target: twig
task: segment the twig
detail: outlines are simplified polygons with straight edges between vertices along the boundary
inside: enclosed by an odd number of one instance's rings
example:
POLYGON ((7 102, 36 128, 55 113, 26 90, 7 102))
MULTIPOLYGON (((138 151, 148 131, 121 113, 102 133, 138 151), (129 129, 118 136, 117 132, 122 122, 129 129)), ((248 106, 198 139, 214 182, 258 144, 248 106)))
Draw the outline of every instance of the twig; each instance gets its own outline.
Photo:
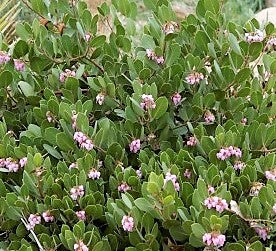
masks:
MULTIPOLYGON (((37 237, 33 230, 32 229, 28 230, 30 231, 33 236, 33 237, 35 240, 38 246, 40 251, 44 251, 44 249, 37 237)), ((24 216, 23 214, 23 218, 22 216, 21 220, 25 226, 28 231, 27 221, 24 216)))

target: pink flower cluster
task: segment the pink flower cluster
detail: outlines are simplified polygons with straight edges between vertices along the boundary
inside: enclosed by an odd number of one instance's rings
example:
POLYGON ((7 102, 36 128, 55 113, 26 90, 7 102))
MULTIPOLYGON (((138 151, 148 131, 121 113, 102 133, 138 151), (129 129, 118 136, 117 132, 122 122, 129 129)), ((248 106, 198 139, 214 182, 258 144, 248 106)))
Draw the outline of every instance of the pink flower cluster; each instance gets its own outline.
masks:
POLYGON ((180 94, 178 93, 174 93, 171 98, 173 103, 174 103, 175 106, 179 105, 181 102, 181 98, 182 98, 180 94))
POLYGON ((76 129, 76 125, 77 115, 75 110, 73 110, 72 113, 72 118, 71 116, 72 124, 72 128, 75 129, 76 129))
POLYGON ((5 53, 7 52, 0 51, 0 65, 6 63, 8 63, 10 61, 10 57, 9 54, 5 53))
POLYGON ((197 141, 195 137, 189 137, 189 138, 186 144, 188 145, 186 146, 195 146, 197 143, 197 141))
POLYGON ((45 222, 53 222, 54 220, 54 216, 50 214, 50 211, 49 210, 44 212, 43 211, 42 216, 45 222))
POLYGON ((124 231, 131 232, 133 231, 134 225, 134 221, 133 217, 124 215, 122 219, 122 223, 121 221, 124 231))
POLYGON ((153 60, 158 64, 164 64, 165 60, 163 56, 157 56, 154 51, 150 49, 146 49, 146 53, 147 57, 151 60, 153 60))
POLYGON ((225 235, 219 234, 221 233, 212 232, 210 233, 205 233, 202 238, 204 243, 209 246, 210 246, 213 245, 211 246, 221 247, 223 246, 226 240, 226 239, 225 235))
POLYGON ((105 99, 105 95, 101 93, 99 93, 96 97, 96 101, 99 105, 103 105, 105 99))
POLYGON ((137 140, 134 140, 129 144, 130 152, 135 153, 136 153, 140 150, 141 144, 140 139, 135 139, 137 140))
POLYGON ((261 228, 260 227, 256 227, 255 230, 256 232, 259 236, 261 238, 265 241, 267 238, 269 231, 269 229, 265 227, 261 228))
POLYGON ((80 210, 82 211, 76 211, 75 214, 79 220, 85 221, 86 219, 86 214, 84 210, 80 210))
POLYGON ((235 161, 233 168, 236 170, 240 170, 244 169, 245 165, 245 163, 240 161, 235 161))
POLYGON ((187 83, 191 85, 197 84, 201 82, 200 81, 204 79, 204 75, 203 74, 198 72, 193 72, 195 73, 191 73, 185 78, 187 83))
POLYGON ((74 71, 68 70, 70 69, 65 69, 65 71, 60 73, 59 79, 61 83, 64 83, 67 78, 70 77, 74 77, 76 76, 76 72, 74 71))
POLYGON ((254 31, 256 32, 245 33, 245 38, 248 43, 258 42, 262 42, 264 39, 264 33, 262 31, 258 30, 254 31))
POLYGON ((101 173, 97 170, 94 168, 93 168, 89 171, 88 176, 89 178, 95 180, 95 179, 99 179, 101 175, 101 173))
POLYGON ((167 172, 164 180, 164 185, 169 181, 171 181, 173 184, 176 191, 179 191, 180 189, 180 185, 178 181, 177 180, 177 176, 173 174, 172 174, 169 172, 167 172))
POLYGON ((237 147, 230 146, 226 148, 221 148, 219 152, 216 155, 218 159, 223 160, 224 160, 232 156, 235 156, 237 158, 241 158, 242 154, 242 151, 237 147))
POLYGON ((265 171, 265 175, 268 180, 276 181, 276 169, 273 169, 269 171, 265 171))
POLYGON ((73 200, 77 200, 78 197, 80 197, 84 196, 84 189, 83 185, 79 185, 81 186, 73 186, 75 187, 71 188, 70 193, 72 195, 70 195, 73 200))
POLYGON ((131 190, 131 188, 127 183, 123 182, 118 186, 118 191, 121 192, 126 192, 130 190, 131 190))
POLYGON ((192 175, 192 171, 190 169, 186 169, 184 173, 184 177, 187 177, 185 178, 190 179, 192 175))
POLYGON ((140 103, 140 107, 145 110, 151 109, 155 109, 156 105, 152 95, 148 95, 144 94, 142 96, 142 102, 140 103))
POLYGON ((35 226, 36 225, 41 223, 41 216, 40 216, 37 214, 30 214, 29 218, 28 219, 27 229, 29 230, 33 230, 35 226))
POLYGON ((267 43, 268 46, 276 46, 276 37, 272 37, 274 38, 270 38, 267 43))
POLYGON ((74 244, 74 251, 89 251, 88 247, 86 246, 82 240, 79 240, 78 242, 74 244))
POLYGON ((25 69, 25 64, 22 60, 16 59, 14 59, 14 65, 16 70, 20 72, 23 72, 25 69))
POLYGON ((78 143, 80 147, 86 149, 88 151, 92 150, 94 146, 92 141, 88 136, 81 132, 75 132, 74 136, 74 140, 78 143))
POLYGON ((5 158, 7 159, 1 158, 0 161, 0 167, 8 169, 9 172, 17 172, 21 166, 22 169, 26 164, 27 162, 27 157, 23 157, 25 158, 21 158, 18 162, 15 160, 11 158, 5 158))
POLYGON ((215 121, 215 117, 214 114, 209 111, 207 111, 204 116, 204 119, 207 124, 213 123, 215 121))
POLYGON ((228 205, 226 201, 226 200, 216 196, 211 196, 213 197, 210 197, 206 199, 205 198, 204 205, 209 209, 214 208, 220 213, 221 213, 226 209, 228 209, 228 205))

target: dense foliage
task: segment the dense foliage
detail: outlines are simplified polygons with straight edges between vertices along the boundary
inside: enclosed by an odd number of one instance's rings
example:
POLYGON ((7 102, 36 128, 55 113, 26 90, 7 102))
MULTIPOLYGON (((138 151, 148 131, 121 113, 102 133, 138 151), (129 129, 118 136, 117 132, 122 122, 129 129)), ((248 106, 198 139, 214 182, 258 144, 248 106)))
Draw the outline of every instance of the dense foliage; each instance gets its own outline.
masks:
POLYGON ((168 0, 144 0, 145 6, 152 12, 141 34, 136 33, 137 11, 135 0, 114 0, 111 6, 104 4, 98 8, 99 14, 89 13, 84 2, 61 0, 30 0, 27 4, 37 16, 32 23, 18 24, 16 28, 19 39, 9 46, 0 41, 0 101, 1 105, 0 142, 0 246, 5 250, 128 250, 236 250, 275 250, 276 214, 276 121, 276 80, 275 27, 269 23, 262 32, 256 20, 251 20, 243 28, 231 22, 226 24, 220 0, 199 0, 197 14, 188 16, 185 20, 177 20, 168 0), (110 35, 97 34, 97 22, 110 28, 110 35))

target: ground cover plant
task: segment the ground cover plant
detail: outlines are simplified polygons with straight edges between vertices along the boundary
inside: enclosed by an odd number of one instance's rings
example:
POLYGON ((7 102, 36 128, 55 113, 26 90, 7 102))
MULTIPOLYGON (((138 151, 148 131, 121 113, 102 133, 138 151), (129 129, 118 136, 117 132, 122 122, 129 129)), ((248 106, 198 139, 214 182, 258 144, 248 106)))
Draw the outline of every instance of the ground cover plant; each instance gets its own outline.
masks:
POLYGON ((0 245, 3 250, 125 250, 129 251, 144 250, 275 250, 276 210, 276 125, 275 121, 276 109, 275 85, 276 81, 275 27, 268 23, 263 31, 254 19, 242 26, 226 21, 222 12, 222 2, 218 0, 199 0, 195 15, 190 15, 184 20, 177 20, 168 0, 145 0, 144 4, 151 14, 144 28, 136 33, 137 11, 135 0, 114 0, 110 6, 105 3, 98 8, 99 14, 88 12, 85 2, 58 0, 23 0, 36 16, 32 23, 20 23, 15 27, 19 37, 11 46, 0 40, 0 98, 1 108, 0 137, 0 245), (97 22, 103 22, 110 30, 110 35, 97 34, 97 22))

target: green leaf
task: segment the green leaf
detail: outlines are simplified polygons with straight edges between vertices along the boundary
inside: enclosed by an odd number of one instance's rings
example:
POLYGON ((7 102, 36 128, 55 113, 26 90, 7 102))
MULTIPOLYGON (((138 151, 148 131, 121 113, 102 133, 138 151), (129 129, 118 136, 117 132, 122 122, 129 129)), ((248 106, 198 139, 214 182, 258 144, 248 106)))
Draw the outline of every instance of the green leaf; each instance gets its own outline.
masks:
POLYGON ((7 71, 3 71, 0 75, 0 88, 5 88, 11 84, 12 84, 13 78, 13 76, 11 72, 6 70, 7 71))
POLYGON ((204 3, 205 9, 215 14, 218 14, 219 12, 220 7, 219 2, 218 0, 204 0, 204 3))
POLYGON ((51 155, 56 158, 59 159, 63 158, 62 157, 60 153, 54 148, 51 146, 47 144, 43 144, 44 149, 51 155))
POLYGON ((181 49, 179 45, 180 44, 175 43, 170 45, 168 53, 166 55, 166 61, 165 59, 166 65, 170 66, 179 59, 181 53, 181 49))
POLYGON ((63 132, 62 133, 58 133, 56 136, 56 140, 57 144, 61 150, 65 151, 69 151, 75 149, 75 145, 73 139, 71 138, 63 132))
POLYGON ((248 79, 246 78, 249 78, 251 74, 251 69, 247 68, 244 68, 240 70, 237 74, 235 78, 235 81, 238 82, 242 82, 246 80, 248 79))
POLYGON ((195 38, 195 43, 199 49, 204 51, 207 52, 208 50, 208 43, 210 43, 210 40, 206 34, 206 33, 201 30, 200 30, 196 33, 195 38))
POLYGON ((144 198, 139 198, 135 200, 134 203, 139 209, 143 211, 148 212, 152 210, 152 204, 151 204, 144 198))
POLYGON ((23 41, 24 40, 19 40, 16 44, 14 48, 13 55, 14 58, 19 58, 25 56, 28 52, 29 50, 27 42, 23 41))
POLYGON ((202 238, 202 236, 206 233, 205 229, 200 225, 202 224, 196 223, 195 223, 191 225, 192 231, 194 235, 198 238, 202 238))
POLYGON ((167 111, 168 105, 168 99, 165 97, 159 97, 156 101, 156 106, 154 110, 153 108, 152 115, 154 119, 158 119, 162 117, 165 113, 167 111))
POLYGON ((132 208, 132 202, 131 201, 126 194, 122 194, 122 199, 126 206, 130 209, 132 208))
POLYGON ((236 37, 231 33, 229 35, 229 40, 231 49, 236 53, 239 55, 242 55, 240 47, 236 37))
POLYGON ((35 94, 33 86, 32 86, 28 83, 24 81, 20 81, 18 84, 18 86, 22 92, 26 97, 33 96, 35 96, 35 94))

